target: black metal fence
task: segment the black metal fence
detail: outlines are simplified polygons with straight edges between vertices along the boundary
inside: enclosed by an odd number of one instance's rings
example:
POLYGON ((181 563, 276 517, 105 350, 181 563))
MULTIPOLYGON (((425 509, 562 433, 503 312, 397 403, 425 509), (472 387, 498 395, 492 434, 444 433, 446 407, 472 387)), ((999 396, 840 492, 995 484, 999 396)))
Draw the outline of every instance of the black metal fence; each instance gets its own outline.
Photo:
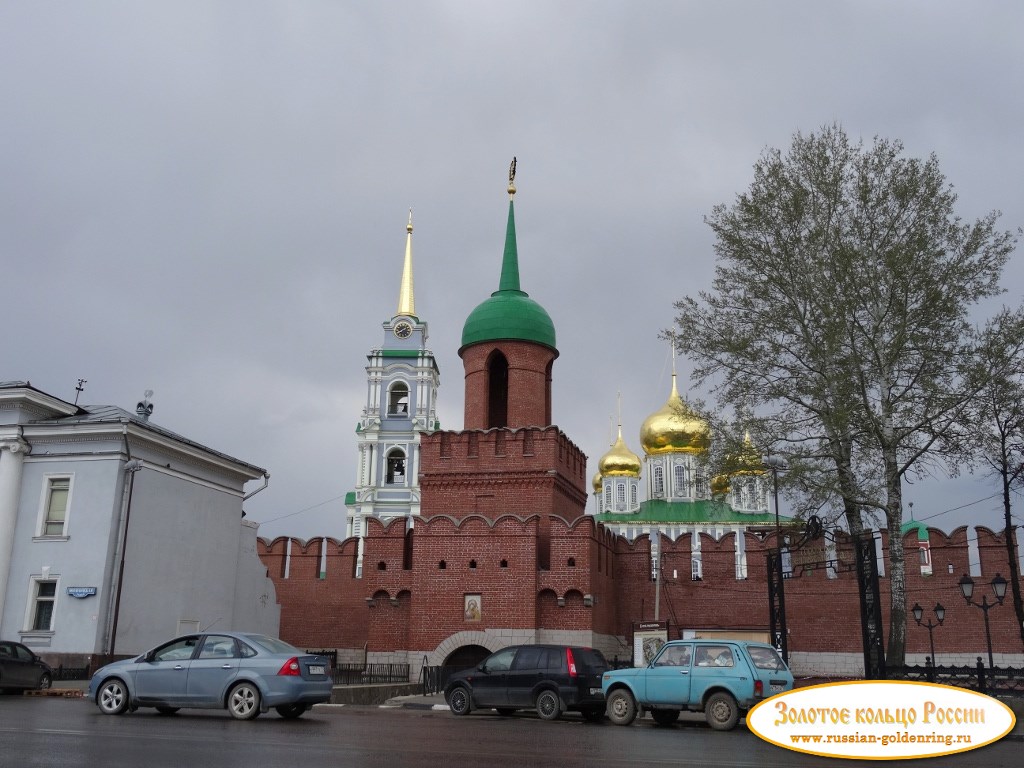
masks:
POLYGON ((404 683, 410 682, 410 664, 376 663, 374 664, 338 664, 333 666, 333 678, 335 683, 339 685, 404 683))
POLYGON ((451 676, 470 667, 464 666, 430 666, 424 665, 421 669, 420 680, 423 695, 442 694, 451 676))
POLYGON ((1004 667, 987 668, 979 656, 975 665, 953 666, 941 666, 932 664, 931 659, 927 656, 925 665, 907 665, 901 668, 887 668, 888 679, 901 679, 950 685, 977 691, 992 696, 1024 697, 1024 668, 1004 667))
POLYGON ((65 666, 61 665, 52 670, 52 679, 55 681, 69 681, 88 680, 91 676, 91 670, 89 665, 78 667, 65 666))
POLYGON ((333 682, 338 685, 410 683, 410 664, 384 663, 367 664, 361 663, 337 663, 337 650, 306 650, 306 653, 327 657, 331 666, 333 682))

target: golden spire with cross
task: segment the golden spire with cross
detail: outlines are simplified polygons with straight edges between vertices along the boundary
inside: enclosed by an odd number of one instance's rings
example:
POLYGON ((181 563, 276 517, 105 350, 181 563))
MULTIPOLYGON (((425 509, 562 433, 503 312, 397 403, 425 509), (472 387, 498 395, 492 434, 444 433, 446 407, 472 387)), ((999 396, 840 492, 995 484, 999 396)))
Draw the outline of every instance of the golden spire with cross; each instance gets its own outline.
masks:
POLYGON ((412 234, 413 230, 412 219, 412 211, 410 207, 407 228, 407 239, 402 277, 397 311, 396 315, 402 315, 415 316, 415 309, 412 264, 412 234))

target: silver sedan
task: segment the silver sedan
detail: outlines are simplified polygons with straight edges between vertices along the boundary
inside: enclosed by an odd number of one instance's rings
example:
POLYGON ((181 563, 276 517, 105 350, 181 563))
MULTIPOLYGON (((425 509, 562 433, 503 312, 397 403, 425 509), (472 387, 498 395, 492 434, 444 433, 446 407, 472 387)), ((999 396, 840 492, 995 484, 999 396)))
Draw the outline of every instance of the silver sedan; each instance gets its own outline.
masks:
POLYGON ((235 719, 249 720, 273 707, 280 716, 289 719, 299 717, 313 704, 330 701, 333 687, 328 658, 310 655, 276 638, 254 633, 219 632, 186 635, 167 642, 138 657, 112 663, 99 669, 91 678, 88 694, 104 714, 117 715, 143 707, 153 707, 162 714, 173 714, 181 708, 226 708, 235 719))

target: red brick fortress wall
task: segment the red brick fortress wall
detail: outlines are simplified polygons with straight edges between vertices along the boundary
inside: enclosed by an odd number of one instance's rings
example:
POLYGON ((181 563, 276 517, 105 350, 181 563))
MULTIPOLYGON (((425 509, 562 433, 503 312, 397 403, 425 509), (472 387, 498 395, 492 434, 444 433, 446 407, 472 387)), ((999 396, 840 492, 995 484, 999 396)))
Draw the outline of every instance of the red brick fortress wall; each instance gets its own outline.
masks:
POLYGON ((555 426, 540 428, 503 429, 424 433, 420 435, 420 469, 421 505, 424 515, 443 514, 457 517, 479 514, 492 519, 504 514, 526 515, 551 514, 573 520, 584 514, 586 502, 586 456, 555 426))

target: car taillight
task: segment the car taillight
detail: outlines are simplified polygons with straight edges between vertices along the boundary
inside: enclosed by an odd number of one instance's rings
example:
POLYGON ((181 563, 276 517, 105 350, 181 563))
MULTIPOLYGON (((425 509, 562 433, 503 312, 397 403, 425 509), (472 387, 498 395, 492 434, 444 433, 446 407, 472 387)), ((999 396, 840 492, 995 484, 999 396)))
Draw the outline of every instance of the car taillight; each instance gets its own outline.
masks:
POLYGON ((300 676, 301 672, 299 662, 297 657, 293 657, 285 662, 276 675, 283 676, 300 676))
POLYGON ((567 661, 569 673, 569 676, 573 678, 577 677, 577 671, 576 666, 574 661, 574 657, 571 649, 567 647, 567 661))
POLYGON ((758 697, 763 697, 764 693, 764 685, 762 680, 756 680, 754 686, 754 695, 758 697))

